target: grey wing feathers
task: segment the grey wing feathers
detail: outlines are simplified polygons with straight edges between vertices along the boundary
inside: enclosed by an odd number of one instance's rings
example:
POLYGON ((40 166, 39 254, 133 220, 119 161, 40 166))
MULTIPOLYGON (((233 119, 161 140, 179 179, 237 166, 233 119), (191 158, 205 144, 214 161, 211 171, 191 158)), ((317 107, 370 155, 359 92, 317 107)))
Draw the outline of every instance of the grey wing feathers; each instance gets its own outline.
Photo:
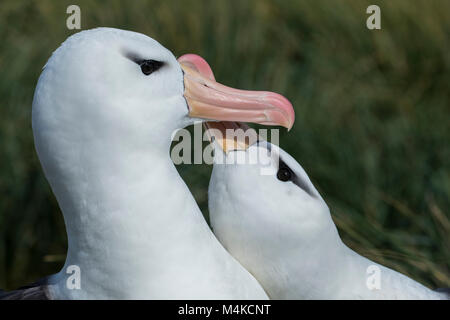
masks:
POLYGON ((51 300, 50 296, 48 293, 48 282, 47 284, 48 277, 41 279, 34 283, 27 286, 22 287, 16 290, 8 291, 0 290, 0 300, 51 300))
POLYGON ((446 295, 446 298, 450 300, 450 288, 439 288, 434 291, 441 293, 442 293, 446 295))

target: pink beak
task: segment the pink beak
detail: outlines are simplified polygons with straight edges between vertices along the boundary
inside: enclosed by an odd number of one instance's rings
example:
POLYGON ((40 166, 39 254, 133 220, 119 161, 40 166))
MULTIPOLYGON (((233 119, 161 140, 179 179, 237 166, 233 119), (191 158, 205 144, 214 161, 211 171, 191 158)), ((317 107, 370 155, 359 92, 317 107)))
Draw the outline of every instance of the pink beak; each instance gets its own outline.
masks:
POLYGON ((295 119, 295 114, 291 103, 284 97, 276 93, 264 91, 250 91, 234 89, 221 84, 215 81, 214 75, 210 67, 206 61, 198 55, 192 54, 187 54, 180 57, 178 60, 184 72, 185 97, 188 104, 190 117, 212 120, 250 122, 268 125, 279 125, 291 129, 295 119))

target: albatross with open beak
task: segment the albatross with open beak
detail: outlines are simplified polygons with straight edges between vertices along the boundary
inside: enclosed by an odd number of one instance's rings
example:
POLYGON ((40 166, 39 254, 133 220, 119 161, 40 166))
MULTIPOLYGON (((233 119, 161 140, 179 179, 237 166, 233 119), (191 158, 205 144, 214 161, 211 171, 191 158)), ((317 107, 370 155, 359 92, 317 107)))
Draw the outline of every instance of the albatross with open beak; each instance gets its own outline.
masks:
POLYGON ((68 237, 68 251, 64 266, 60 272, 24 289, 3 294, 3 298, 93 299, 266 299, 266 294, 258 283, 220 244, 211 232, 189 190, 179 175, 169 156, 171 137, 174 131, 194 123, 198 119, 246 121, 291 127, 294 121, 294 113, 291 104, 283 97, 275 93, 243 91, 230 88, 216 82, 206 61, 195 55, 181 56, 177 62, 173 54, 154 40, 142 34, 110 28, 99 28, 78 33, 68 38, 53 54, 45 66, 37 84, 32 109, 32 124, 36 150, 46 176, 63 213, 68 237))

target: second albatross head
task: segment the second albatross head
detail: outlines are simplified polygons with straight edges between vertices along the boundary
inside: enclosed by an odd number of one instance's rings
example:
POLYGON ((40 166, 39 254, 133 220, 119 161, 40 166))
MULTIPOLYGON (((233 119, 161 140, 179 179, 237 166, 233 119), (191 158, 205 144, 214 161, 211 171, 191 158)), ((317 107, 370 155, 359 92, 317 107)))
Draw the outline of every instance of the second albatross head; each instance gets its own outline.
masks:
POLYGON ((271 298, 299 298, 301 292, 307 296, 309 288, 301 288, 302 282, 296 280, 317 272, 321 255, 330 254, 328 248, 334 248, 334 243, 338 244, 340 240, 326 204, 300 164, 286 152, 277 146, 265 141, 260 140, 253 129, 249 129, 245 125, 227 122, 207 122, 206 126, 215 145, 215 161, 209 186, 208 197, 210 220, 214 233, 227 250, 259 281, 271 298), (248 134, 239 136, 236 132, 241 128, 248 134), (292 288, 299 284, 298 290, 292 288))

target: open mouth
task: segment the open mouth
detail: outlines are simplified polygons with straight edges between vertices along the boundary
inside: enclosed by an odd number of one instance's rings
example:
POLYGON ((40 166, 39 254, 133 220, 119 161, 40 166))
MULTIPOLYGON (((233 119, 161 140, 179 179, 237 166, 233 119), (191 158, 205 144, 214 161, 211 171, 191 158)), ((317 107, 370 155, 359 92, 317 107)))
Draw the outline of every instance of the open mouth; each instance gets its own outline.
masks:
POLYGON ((242 150, 245 151, 252 145, 258 142, 260 139, 255 129, 251 128, 244 123, 240 122, 223 121, 215 122, 209 122, 204 123, 205 130, 210 141, 214 143, 225 153, 232 151, 242 150))

